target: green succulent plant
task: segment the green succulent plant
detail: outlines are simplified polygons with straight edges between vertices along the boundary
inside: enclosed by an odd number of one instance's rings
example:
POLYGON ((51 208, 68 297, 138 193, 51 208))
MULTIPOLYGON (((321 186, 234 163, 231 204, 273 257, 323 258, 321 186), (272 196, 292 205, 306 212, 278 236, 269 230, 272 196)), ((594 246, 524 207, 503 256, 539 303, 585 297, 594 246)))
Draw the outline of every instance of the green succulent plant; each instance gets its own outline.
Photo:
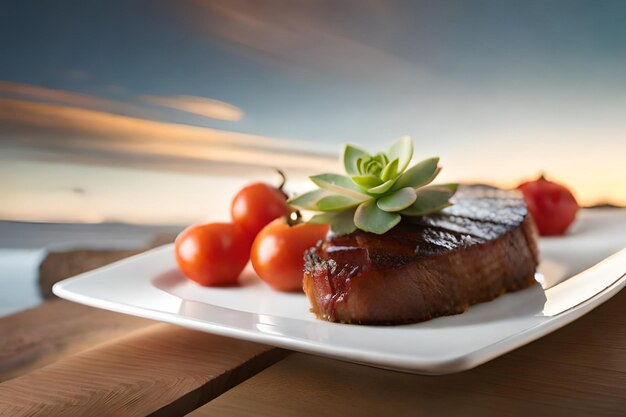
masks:
POLYGON ((452 204, 448 201, 457 190, 457 184, 449 184, 428 186, 440 172, 439 157, 426 159, 408 168, 413 155, 413 145, 410 137, 404 135, 392 145, 387 153, 379 153, 372 155, 351 145, 346 145, 343 154, 343 163, 347 175, 328 173, 313 176, 309 178, 320 188, 288 199, 289 204, 300 209, 319 212, 310 219, 309 223, 329 223, 333 232, 337 234, 350 233, 358 229, 382 235, 400 222, 403 216, 410 217, 420 216, 438 211, 452 204))

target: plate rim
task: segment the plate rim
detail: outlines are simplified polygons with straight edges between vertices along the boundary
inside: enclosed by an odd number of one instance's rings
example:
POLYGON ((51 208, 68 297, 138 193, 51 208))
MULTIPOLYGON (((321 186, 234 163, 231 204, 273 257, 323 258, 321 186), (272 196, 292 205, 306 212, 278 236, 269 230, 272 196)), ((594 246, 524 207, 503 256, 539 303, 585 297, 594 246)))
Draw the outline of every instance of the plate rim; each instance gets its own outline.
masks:
MULTIPOLYGON (((163 322, 199 331, 203 331, 225 337, 235 338, 355 363, 398 371, 428 375, 441 375, 469 370, 538 339, 576 320, 616 295, 626 284, 626 274, 611 285, 580 304, 553 317, 545 317, 538 323, 480 348, 446 358, 431 360, 412 359, 404 355, 381 352, 372 353, 367 351, 335 346, 315 340, 297 338, 247 330, 174 313, 81 294, 67 289, 75 282, 90 279, 97 275, 155 253, 172 251, 173 244, 166 244, 58 282, 52 288, 53 293, 63 299, 93 307, 163 322)), ((224 309, 255 316, 259 314, 251 312, 212 305, 218 309, 224 309)), ((324 323, 345 326, 355 326, 345 324, 324 322, 324 323)), ((300 320, 295 317, 289 320, 300 320)))

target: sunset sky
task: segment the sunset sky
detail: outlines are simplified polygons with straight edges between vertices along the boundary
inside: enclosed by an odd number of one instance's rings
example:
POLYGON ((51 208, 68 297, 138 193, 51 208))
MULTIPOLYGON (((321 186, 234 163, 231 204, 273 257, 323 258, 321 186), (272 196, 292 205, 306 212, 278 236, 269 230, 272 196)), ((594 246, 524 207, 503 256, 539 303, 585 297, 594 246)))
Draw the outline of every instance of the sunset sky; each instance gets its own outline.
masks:
POLYGON ((487 182, 508 187, 543 173, 570 186, 583 204, 606 202, 626 204, 626 1, 298 1, 124 1, 82 2, 58 0, 54 2, 3 1, 0 18, 0 219, 51 221, 126 221, 138 223, 184 223, 225 214, 224 205, 237 187, 253 178, 276 182, 271 167, 280 166, 294 175, 294 188, 305 188, 305 174, 338 169, 336 159, 345 141, 377 151, 405 133, 414 137, 417 159, 439 154, 443 165, 442 181, 487 182))

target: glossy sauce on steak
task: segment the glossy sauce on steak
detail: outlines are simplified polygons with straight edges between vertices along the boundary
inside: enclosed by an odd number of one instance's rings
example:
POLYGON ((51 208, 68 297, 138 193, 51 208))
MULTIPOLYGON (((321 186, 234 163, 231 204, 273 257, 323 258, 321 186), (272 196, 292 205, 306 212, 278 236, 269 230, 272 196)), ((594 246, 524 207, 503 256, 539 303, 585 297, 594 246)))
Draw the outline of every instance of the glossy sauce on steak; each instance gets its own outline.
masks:
POLYGON ((523 289, 535 283, 534 274, 538 261, 535 226, 520 195, 515 192, 475 186, 460 188, 453 200, 454 205, 434 214, 403 221, 387 233, 380 235, 359 231, 341 236, 331 236, 305 253, 304 289, 318 318, 337 322, 361 324, 397 324, 418 322, 441 316, 461 313, 473 304, 491 300, 504 293, 523 289))

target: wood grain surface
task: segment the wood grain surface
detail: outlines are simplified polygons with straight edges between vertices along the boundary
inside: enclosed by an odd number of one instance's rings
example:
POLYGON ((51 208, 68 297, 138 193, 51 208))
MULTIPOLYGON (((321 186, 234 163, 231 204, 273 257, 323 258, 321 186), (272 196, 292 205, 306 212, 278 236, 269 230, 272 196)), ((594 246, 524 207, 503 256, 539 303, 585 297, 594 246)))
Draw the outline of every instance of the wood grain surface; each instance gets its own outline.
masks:
POLYGON ((241 382, 283 357, 287 352, 262 345, 221 337, 164 324, 156 324, 135 332, 131 335, 66 358, 25 375, 0 384, 0 415, 15 416, 108 416, 183 415, 241 382))
MULTIPOLYGON (((454 415, 473 416, 566 416, 626 415, 626 290, 586 316, 550 335, 473 370, 448 376, 428 377, 381 370, 302 354, 289 355, 283 350, 188 330, 139 318, 92 308, 60 300, 46 302, 42 306, 0 319, 0 382, 0 416, 104 416, 183 415, 195 409, 193 416, 301 415, 306 416, 454 415)), ((63 263, 49 263, 50 282, 56 281, 64 270, 57 267, 63 263)), ((87 262, 71 263, 78 272, 93 268, 90 254, 87 262)))
POLYGON ((195 411, 191 416, 240 416, 281 415, 316 416, 357 415, 361 417, 390 415, 397 416, 505 416, 626 416, 626 291, 622 291, 608 302, 581 319, 546 337, 470 371, 444 376, 420 376, 388 371, 301 354, 292 355, 195 411))
POLYGON ((51 299, 56 298, 52 292, 52 286, 56 283, 62 280, 106 265, 137 254, 145 250, 144 248, 139 250, 78 250, 63 252, 57 252, 49 253, 41 263, 39 267, 38 285, 43 299, 51 299))
POLYGON ((135 330, 156 323, 149 320, 89 307, 63 300, 47 301, 41 306, 5 317, 0 318, 0 381, 10 379, 97 345, 128 334, 135 330))
POLYGON ((52 299, 56 298, 52 292, 52 286, 56 283, 62 280, 106 265, 137 254, 149 249, 173 242, 176 236, 176 233, 165 233, 161 232, 154 235, 147 247, 139 249, 127 250, 117 249, 85 249, 73 250, 62 252, 50 252, 40 264, 38 282, 41 294, 44 299, 52 299))

